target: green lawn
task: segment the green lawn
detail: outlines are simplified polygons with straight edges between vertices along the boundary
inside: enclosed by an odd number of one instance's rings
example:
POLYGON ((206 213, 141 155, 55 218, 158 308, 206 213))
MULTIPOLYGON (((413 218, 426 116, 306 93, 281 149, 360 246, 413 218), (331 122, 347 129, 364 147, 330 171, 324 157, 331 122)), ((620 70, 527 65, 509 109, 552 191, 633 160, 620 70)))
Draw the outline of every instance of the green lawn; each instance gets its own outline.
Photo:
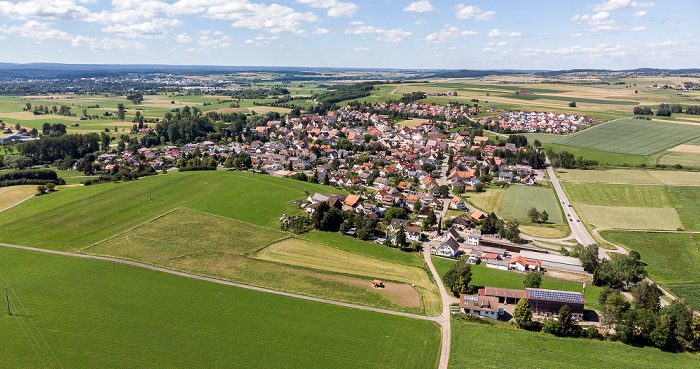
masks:
POLYGON ((642 348, 622 344, 583 339, 562 338, 546 334, 500 328, 478 324, 471 324, 454 321, 452 325, 452 339, 450 361, 451 368, 504 368, 508 367, 529 368, 665 368, 671 369, 700 367, 700 358, 697 354, 665 352, 655 348, 642 348))
POLYGON ((617 231, 603 231, 600 235, 608 241, 625 246, 640 253, 642 261, 646 263, 649 276, 662 283, 700 282, 700 255, 698 238, 692 239, 686 234, 658 233, 617 231))
POLYGON ((690 305, 694 307, 696 310, 700 310, 700 283, 688 283, 686 284, 677 284, 669 285, 670 292, 676 295, 686 299, 690 305))
POLYGON ((669 193, 665 186, 647 186, 621 185, 590 183, 570 183, 564 182, 563 186, 567 193, 571 202, 593 205, 614 206, 647 207, 654 207, 658 208, 673 207, 673 203, 669 193))
POLYGON ((615 153, 639 155, 649 155, 680 144, 700 136, 700 127, 694 125, 673 123, 655 120, 650 121, 627 118, 613 121, 590 128, 570 136, 558 142, 559 144, 615 153))
POLYGON ((548 222, 559 224, 564 223, 560 207, 556 196, 552 189, 544 187, 540 187, 513 185, 507 190, 499 208, 495 211, 499 217, 506 219, 515 219, 519 221, 529 221, 527 213, 531 207, 535 207, 539 212, 546 211, 549 216, 548 222))
POLYGON ((700 187, 690 187, 685 186, 681 187, 669 187, 669 190, 676 204, 678 211, 678 213, 684 225, 686 230, 695 231, 700 231, 700 187))
POLYGON ((92 367, 189 367, 306 368, 312 367, 371 368, 435 368, 440 344, 440 329, 435 323, 312 302, 171 275, 104 261, 73 258, 5 248, 0 248, 0 267, 3 286, 11 285, 10 295, 13 312, 19 315, 0 318, 0 349, 4 353, 3 366, 10 367, 92 367))

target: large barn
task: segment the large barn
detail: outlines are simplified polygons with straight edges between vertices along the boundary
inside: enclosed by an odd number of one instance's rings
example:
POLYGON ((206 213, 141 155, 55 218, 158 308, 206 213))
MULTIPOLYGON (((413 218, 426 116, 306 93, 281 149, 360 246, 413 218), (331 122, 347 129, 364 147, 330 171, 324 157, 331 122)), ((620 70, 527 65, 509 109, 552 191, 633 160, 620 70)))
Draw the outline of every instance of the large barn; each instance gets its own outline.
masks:
POLYGON ((583 319, 584 307, 584 297, 582 293, 576 292, 528 288, 526 288, 526 295, 533 312, 541 315, 556 316, 563 305, 568 305, 571 310, 573 318, 583 319))

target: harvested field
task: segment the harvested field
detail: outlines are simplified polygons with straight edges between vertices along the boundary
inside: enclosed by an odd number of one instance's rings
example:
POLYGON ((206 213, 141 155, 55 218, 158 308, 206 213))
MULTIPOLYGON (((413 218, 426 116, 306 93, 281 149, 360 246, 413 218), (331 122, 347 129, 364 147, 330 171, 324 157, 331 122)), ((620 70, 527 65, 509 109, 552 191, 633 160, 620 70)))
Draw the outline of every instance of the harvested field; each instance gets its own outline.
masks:
POLYGON ((313 276, 327 279, 361 287, 386 297, 398 305, 419 308, 420 306, 420 295, 415 289, 408 284, 403 284, 383 281, 383 288, 375 288, 372 284, 372 280, 366 279, 361 279, 332 275, 316 274, 312 273, 313 276))
MULTIPOLYGON (((695 153, 700 154, 700 145, 699 145, 682 144, 672 148, 668 149, 668 151, 678 152, 691 153, 695 153)), ((699 159, 700 161, 700 156, 699 159)))
POLYGON ((0 210, 4 209, 13 205, 23 200, 37 192, 37 185, 23 185, 19 186, 0 187, 0 210))
POLYGON ((627 229, 656 230, 675 230, 682 227, 679 217, 674 208, 628 207, 630 206, 603 206, 597 205, 577 204, 576 207, 581 218, 587 223, 596 228, 627 229))
POLYGON ((569 228, 567 225, 535 226, 520 225, 519 227, 520 231, 526 234, 537 237, 548 238, 562 238, 567 236, 571 233, 569 228))
POLYGON ((672 171, 647 171, 647 173, 656 179, 660 182, 669 185, 679 185, 700 186, 700 172, 672 171))
POLYGON ((478 194, 470 193, 464 197, 475 206, 483 211, 488 212, 494 212, 500 207, 507 190, 502 189, 489 189, 486 191, 478 194))
MULTIPOLYGON (((618 169, 606 170, 595 170, 563 169, 557 169, 557 170, 557 176, 561 181, 570 182, 593 183, 628 184, 664 184, 649 172, 657 172, 655 171, 618 169)), ((678 178, 686 178, 688 172, 674 172, 678 178)))

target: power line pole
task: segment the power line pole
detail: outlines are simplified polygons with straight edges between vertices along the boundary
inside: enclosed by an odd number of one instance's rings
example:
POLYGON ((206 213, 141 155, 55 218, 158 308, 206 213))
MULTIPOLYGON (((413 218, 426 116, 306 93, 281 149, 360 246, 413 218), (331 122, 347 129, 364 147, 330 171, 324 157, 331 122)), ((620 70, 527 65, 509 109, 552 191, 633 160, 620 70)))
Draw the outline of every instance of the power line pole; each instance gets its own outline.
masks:
POLYGON ((152 199, 151 192, 151 187, 152 186, 148 185, 149 191, 149 201, 153 200, 152 199))
POLYGON ((8 291, 7 292, 8 288, 9 287, 5 287, 5 293, 7 302, 8 316, 12 316, 13 314, 11 313, 10 306, 8 291))

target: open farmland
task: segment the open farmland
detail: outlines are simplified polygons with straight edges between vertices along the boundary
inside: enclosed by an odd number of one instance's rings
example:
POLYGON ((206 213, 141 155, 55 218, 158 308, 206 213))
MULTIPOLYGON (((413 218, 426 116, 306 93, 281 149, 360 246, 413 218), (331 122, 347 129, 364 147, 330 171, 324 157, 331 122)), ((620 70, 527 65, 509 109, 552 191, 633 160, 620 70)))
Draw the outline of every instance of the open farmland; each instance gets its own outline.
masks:
POLYGON ((676 204, 679 215, 684 224, 686 229, 692 231, 700 231, 700 187, 689 187, 669 187, 669 190, 676 204))
POLYGON ((585 183, 568 183, 564 182, 563 186, 570 198, 570 202, 590 205, 613 206, 646 207, 654 207, 659 208, 674 207, 669 193, 665 186, 648 186, 620 185, 585 183))
POLYGON ((677 171, 643 170, 614 169, 608 170, 590 170, 566 169, 558 168, 557 175, 561 181, 568 182, 595 183, 624 184, 644 184, 667 185, 683 185, 700 186, 700 172, 677 171))
POLYGON ((21 186, 0 187, 0 210, 4 209, 13 205, 23 200, 37 192, 37 185, 19 185, 21 186))
POLYGON ((697 310, 700 310, 700 283, 685 283, 681 284, 675 284, 669 285, 670 292, 679 297, 685 298, 692 307, 697 310))
POLYGON ((478 208, 486 212, 494 212, 500 207, 507 190, 502 189, 494 188, 496 189, 488 189, 487 191, 479 193, 474 193, 470 192, 462 196, 466 199, 466 201, 471 203, 478 208))
POLYGON ((700 282, 700 269, 696 266, 700 265, 699 237, 692 238, 687 234, 616 231, 605 231, 600 233, 604 239, 636 251, 640 253, 642 261, 647 264, 647 269, 651 277, 662 283, 675 283, 700 282))
POLYGON ((302 368, 331 366, 342 368, 428 368, 435 367, 440 346, 440 329, 432 322, 346 308, 206 282, 99 260, 81 259, 0 247, 0 277, 4 286, 11 285, 10 302, 15 316, 0 318, 0 328, 3 332, 0 347, 3 353, 3 366, 19 368, 54 367, 76 368, 141 367, 191 367, 302 368))
POLYGON ((650 155, 685 142, 700 136, 700 126, 688 124, 672 123, 664 121, 654 120, 649 121, 628 118, 613 121, 593 127, 572 135, 558 142, 558 144, 624 154, 643 155, 650 155))
POLYGON ((654 348, 635 347, 622 344, 583 339, 562 338, 546 334, 517 330, 506 329, 478 324, 468 324, 452 321, 452 348, 450 358, 450 367, 455 368, 475 367, 486 368, 520 367, 531 368, 652 368, 666 368, 671 369, 700 367, 700 358, 696 354, 667 352, 654 348), (473 353, 475 347, 479 352, 478 356, 473 353), (504 353, 504 347, 509 348, 504 353))
POLYGON ((555 194, 550 188, 542 187, 536 187, 517 185, 509 187, 499 207, 496 212, 499 217, 506 219, 515 219, 519 221, 529 221, 527 213, 530 208, 535 207, 539 211, 547 211, 549 218, 548 222, 559 224, 564 223, 559 203, 555 194))
POLYGON ((653 230, 675 230, 682 227, 679 217, 674 208, 633 207, 625 206, 607 206, 580 204, 576 204, 576 208, 583 221, 595 228, 630 229, 653 230))

